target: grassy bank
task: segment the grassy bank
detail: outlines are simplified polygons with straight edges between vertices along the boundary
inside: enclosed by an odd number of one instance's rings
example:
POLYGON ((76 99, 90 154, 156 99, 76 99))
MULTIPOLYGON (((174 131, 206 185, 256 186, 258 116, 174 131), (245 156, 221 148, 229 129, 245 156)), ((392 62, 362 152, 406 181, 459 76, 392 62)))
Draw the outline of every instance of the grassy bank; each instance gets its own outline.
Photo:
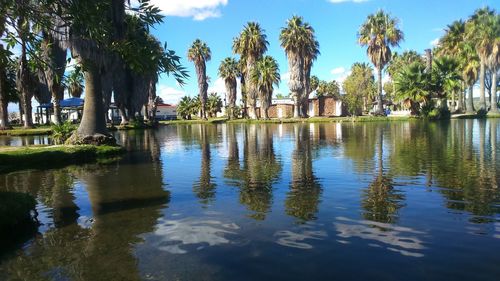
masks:
POLYGON ((0 173, 31 168, 40 169, 59 167, 70 164, 75 164, 86 163, 95 161, 100 162, 115 158, 124 152, 124 149, 120 147, 104 146, 94 146, 88 145, 74 146, 64 145, 62 146, 42 146, 20 147, 0 147, 0 173))
POLYGON ((239 124, 243 123, 250 124, 262 124, 269 123, 273 124, 292 123, 324 123, 347 122, 364 122, 387 121, 405 121, 419 119, 415 117, 386 117, 364 116, 359 116, 357 117, 322 117, 300 118, 285 118, 281 119, 275 118, 267 120, 239 119, 231 120, 224 118, 217 118, 206 120, 197 119, 191 120, 182 120, 160 121, 160 124, 166 125, 189 124, 213 124, 224 123, 239 124))
POLYGON ((52 129, 49 127, 44 127, 28 129, 21 128, 19 127, 15 127, 15 128, 8 130, 0 130, 0 135, 16 136, 20 136, 41 135, 49 135, 52 133, 52 129))

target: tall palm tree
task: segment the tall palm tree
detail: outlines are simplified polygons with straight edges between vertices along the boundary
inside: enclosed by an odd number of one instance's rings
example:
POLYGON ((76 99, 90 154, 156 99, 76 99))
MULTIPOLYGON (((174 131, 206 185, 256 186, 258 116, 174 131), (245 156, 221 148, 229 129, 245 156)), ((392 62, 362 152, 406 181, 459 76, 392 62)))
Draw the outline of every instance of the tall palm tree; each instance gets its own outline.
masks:
POLYGON ((258 23, 254 22, 248 22, 238 37, 233 40, 233 52, 240 55, 240 60, 247 62, 244 71, 241 71, 245 74, 246 90, 246 97, 249 107, 248 113, 249 117, 255 119, 257 118, 256 111, 257 87, 251 80, 251 73, 252 73, 256 63, 263 55, 267 50, 269 43, 263 29, 262 29, 258 23))
POLYGON ((311 72, 313 63, 317 58, 320 53, 319 48, 319 42, 315 39, 314 32, 308 33, 310 37, 306 46, 304 54, 304 79, 303 77, 304 83, 304 92, 302 95, 302 99, 301 103, 302 107, 302 116, 307 117, 308 113, 309 95, 311 91, 311 72))
POLYGON ((473 91, 474 85, 479 78, 480 60, 473 48, 472 44, 470 42, 466 42, 463 46, 461 50, 460 58, 460 62, 462 66, 462 78, 464 82, 465 87, 468 88, 468 96, 466 102, 466 112, 469 114, 473 114, 475 111, 473 101, 473 91))
POLYGON ((207 118, 206 111, 207 93, 208 87, 206 71, 206 62, 211 59, 211 51, 209 47, 204 42, 197 38, 193 43, 188 51, 188 60, 194 62, 196 70, 198 82, 199 91, 199 95, 201 103, 201 117, 206 120, 207 118))
MULTIPOLYGON (((447 26, 445 30, 445 35, 441 37, 438 44, 437 53, 439 55, 444 55, 449 56, 458 60, 460 64, 458 68, 462 71, 465 67, 467 61, 463 59, 464 51, 464 46, 466 43, 465 22, 461 20, 458 20, 447 26)), ((465 86, 463 90, 464 91, 460 91, 458 97, 458 101, 456 109, 459 113, 462 111, 464 106, 463 103, 464 98, 463 94, 465 89, 465 86)))
POLYGON ((271 103, 272 96, 273 92, 273 85, 278 86, 280 82, 280 78, 279 67, 276 61, 272 56, 266 56, 259 60, 252 72, 252 83, 256 84, 258 88, 259 92, 259 96, 261 107, 261 111, 260 112, 264 119, 269 119, 268 110, 271 103))
POLYGON ((43 34, 43 38, 41 46, 42 48, 42 57, 47 64, 44 70, 44 74, 48 89, 50 91, 52 100, 54 117, 53 122, 58 125, 61 124, 61 113, 60 100, 63 99, 64 88, 62 86, 62 79, 65 71, 67 51, 57 39, 48 32, 44 31, 43 34))
POLYGON ((454 97, 456 92, 460 90, 461 86, 461 75, 459 71, 459 62, 455 59, 451 57, 445 56, 441 56, 435 60, 433 65, 436 81, 439 87, 438 92, 438 96, 441 100, 441 107, 446 108, 447 106, 447 98, 450 96, 454 97))
POLYGON ((488 59, 488 63, 490 70, 492 74, 491 82, 490 97, 491 101, 490 102, 491 107, 490 111, 494 114, 498 114, 499 112, 497 98, 497 89, 498 79, 497 74, 498 76, 498 70, 500 63, 500 14, 491 17, 491 22, 493 33, 497 35, 492 44, 491 53, 488 59))
POLYGON ((376 13, 369 16, 360 28, 358 35, 358 43, 362 46, 367 46, 367 54, 377 71, 378 77, 378 105, 377 114, 383 114, 382 95, 382 73, 385 66, 391 59, 391 47, 395 47, 399 46, 399 43, 404 40, 404 35, 398 26, 398 18, 392 18, 382 10, 381 10, 376 13))
POLYGON ((228 57, 222 61, 219 67, 219 76, 224 79, 226 90, 226 95, 228 103, 228 115, 231 120, 236 117, 234 110, 236 105, 237 91, 237 78, 241 75, 239 66, 239 62, 236 59, 228 57))
POLYGON ((310 25, 304 22, 302 17, 294 16, 287 21, 286 27, 282 28, 280 35, 281 46, 285 51, 289 64, 290 79, 288 83, 289 89, 292 93, 294 101, 294 117, 297 118, 302 116, 301 103, 303 94, 305 89, 304 80, 304 67, 306 51, 309 47, 310 62, 312 65, 312 61, 318 53, 317 47, 317 43, 314 39, 314 30, 310 25))
POLYGON ((466 24, 466 35, 474 44, 478 56, 480 60, 480 72, 479 76, 480 88, 480 110, 486 110, 487 106, 485 96, 485 77, 486 65, 488 61, 488 58, 491 54, 492 47, 495 41, 500 35, 495 31, 492 19, 495 15, 495 11, 487 7, 476 10, 475 12, 471 17, 466 24))

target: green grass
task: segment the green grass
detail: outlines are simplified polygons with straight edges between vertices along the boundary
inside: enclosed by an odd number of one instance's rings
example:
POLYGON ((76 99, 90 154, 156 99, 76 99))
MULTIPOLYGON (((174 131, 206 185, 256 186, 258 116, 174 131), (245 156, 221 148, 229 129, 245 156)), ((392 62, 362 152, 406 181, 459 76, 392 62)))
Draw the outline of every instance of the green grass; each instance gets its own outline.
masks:
POLYGON ((49 127, 43 127, 28 129, 21 128, 19 127, 15 127, 15 128, 8 130, 0 130, 0 135, 19 136, 41 135, 48 135, 52 134, 52 129, 49 127))
POLYGON ((0 147, 0 173, 11 172, 11 171, 34 168, 35 169, 42 169, 58 167, 71 164, 77 164, 91 162, 107 162, 111 159, 116 159, 116 157, 123 153, 124 149, 120 147, 110 146, 103 146, 81 145, 75 146, 64 145, 60 146, 41 146, 19 147, 0 147))
POLYGON ((212 123, 213 124, 220 123, 224 123, 229 120, 226 118, 211 118, 207 120, 198 119, 186 120, 178 119, 180 120, 176 120, 160 121, 159 120, 159 124, 167 125, 186 124, 208 124, 212 123))

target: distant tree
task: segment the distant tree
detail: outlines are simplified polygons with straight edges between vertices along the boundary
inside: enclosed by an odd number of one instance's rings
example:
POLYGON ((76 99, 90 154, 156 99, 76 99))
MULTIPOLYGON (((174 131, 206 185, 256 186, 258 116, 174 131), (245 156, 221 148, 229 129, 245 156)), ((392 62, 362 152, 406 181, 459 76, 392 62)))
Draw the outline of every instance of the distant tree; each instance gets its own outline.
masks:
POLYGON ((227 114, 230 119, 233 119, 235 116, 235 110, 237 94, 237 79, 241 74, 239 66, 239 62, 236 59, 228 57, 222 61, 219 67, 219 76, 224 79, 226 90, 226 95, 228 103, 228 110, 227 114))
POLYGON ((317 97, 328 96, 339 98, 340 96, 340 87, 337 81, 333 80, 329 82, 323 81, 319 81, 318 86, 316 91, 316 95, 317 97))
POLYGON ((66 78, 65 84, 66 84, 69 93, 71 97, 78 98, 80 98, 83 92, 83 87, 84 77, 83 72, 82 72, 80 67, 76 67, 73 71, 70 72, 66 78))
POLYGON ((215 117, 217 117, 216 116, 218 112, 222 112, 223 103, 221 97, 216 93, 210 93, 207 100, 207 107, 206 105, 207 112, 210 118, 215 117))
POLYGON ((268 113, 268 109, 271 104, 272 95, 273 91, 273 85, 278 86, 280 81, 280 76, 278 64, 274 58, 270 56, 266 56, 257 62, 251 77, 253 82, 258 86, 260 103, 261 103, 261 116, 265 119, 269 119, 268 113))
POLYGON ((355 63, 351 68, 351 74, 347 77, 343 83, 344 99, 345 100, 351 115, 359 115, 363 111, 368 111, 368 104, 371 104, 375 96, 376 90, 375 82, 372 68, 366 63, 355 63))
POLYGON ((398 46, 400 42, 404 40, 403 32, 398 27, 398 18, 392 18, 382 10, 381 10, 376 13, 368 16, 368 17, 361 27, 358 34, 358 41, 361 46, 367 46, 367 54, 377 71, 378 77, 378 113, 383 115, 382 96, 382 77, 383 69, 391 59, 391 51, 390 47, 394 47, 398 46))
POLYGON ((193 43, 188 51, 187 58, 195 64, 196 71, 198 82, 199 93, 199 97, 201 102, 201 118, 206 119, 206 106, 207 100, 208 78, 206 74, 206 62, 211 59, 211 51, 207 44, 199 39, 196 39, 193 43))

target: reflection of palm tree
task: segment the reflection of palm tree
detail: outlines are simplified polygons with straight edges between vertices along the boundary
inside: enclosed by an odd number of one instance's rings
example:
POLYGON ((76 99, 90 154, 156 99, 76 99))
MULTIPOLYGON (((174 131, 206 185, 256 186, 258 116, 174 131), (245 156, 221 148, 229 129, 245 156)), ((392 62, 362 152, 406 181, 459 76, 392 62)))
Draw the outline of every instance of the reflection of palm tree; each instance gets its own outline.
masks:
MULTIPOLYGON (((81 168, 74 168, 63 171, 80 180, 86 185, 93 211, 93 223, 85 228, 73 222, 63 227, 57 227, 46 232, 43 237, 36 239, 27 252, 19 255, 16 259, 12 259, 2 266, 10 277, 17 280, 38 280, 42 278, 72 280, 140 280, 140 273, 137 267, 137 260, 133 254, 132 245, 142 241, 139 235, 153 231, 158 219, 161 215, 161 210, 169 201, 169 193, 163 189, 161 166, 156 162, 150 162, 150 154, 142 153, 144 160, 137 156, 133 160, 140 160, 139 165, 126 165, 127 158, 124 164, 119 166, 104 166, 88 165, 81 168)), ((66 186, 71 183, 65 178, 60 175, 54 175, 55 182, 60 181, 61 188, 57 188, 52 191, 60 194, 52 196, 55 206, 65 206, 68 199, 66 186)))
POLYGON ((211 169, 211 157, 210 144, 208 134, 208 126, 200 125, 200 135, 201 157, 201 167, 200 178, 198 182, 194 185, 194 191, 201 202, 206 204, 215 196, 215 192, 216 184, 212 182, 211 169))
POLYGON ((281 165, 274 154, 272 129, 270 125, 262 124, 264 125, 252 125, 244 127, 244 159, 243 167, 240 167, 237 145, 236 135, 232 126, 228 124, 228 134, 229 154, 228 165, 225 171, 225 177, 231 179, 235 180, 234 184, 240 187, 240 202, 248 207, 248 209, 255 212, 249 216, 258 220, 263 220, 271 207, 272 199, 272 184, 277 178, 281 171, 281 165))
POLYGON ((401 202, 404 198, 404 195, 394 189, 392 178, 384 174, 383 165, 383 136, 382 127, 378 127, 379 141, 377 145, 378 171, 374 180, 370 185, 366 191, 365 189, 362 205, 364 211, 363 215, 366 219, 378 222, 387 223, 394 223, 397 219, 397 213, 400 208, 404 206, 401 202))
POLYGON ((310 138, 309 125, 294 125, 295 139, 296 143, 292 158, 292 180, 290 190, 287 195, 285 203, 286 213, 303 221, 315 219, 315 215, 318 211, 318 207, 322 190, 322 189, 313 172, 312 159, 312 152, 310 138))

